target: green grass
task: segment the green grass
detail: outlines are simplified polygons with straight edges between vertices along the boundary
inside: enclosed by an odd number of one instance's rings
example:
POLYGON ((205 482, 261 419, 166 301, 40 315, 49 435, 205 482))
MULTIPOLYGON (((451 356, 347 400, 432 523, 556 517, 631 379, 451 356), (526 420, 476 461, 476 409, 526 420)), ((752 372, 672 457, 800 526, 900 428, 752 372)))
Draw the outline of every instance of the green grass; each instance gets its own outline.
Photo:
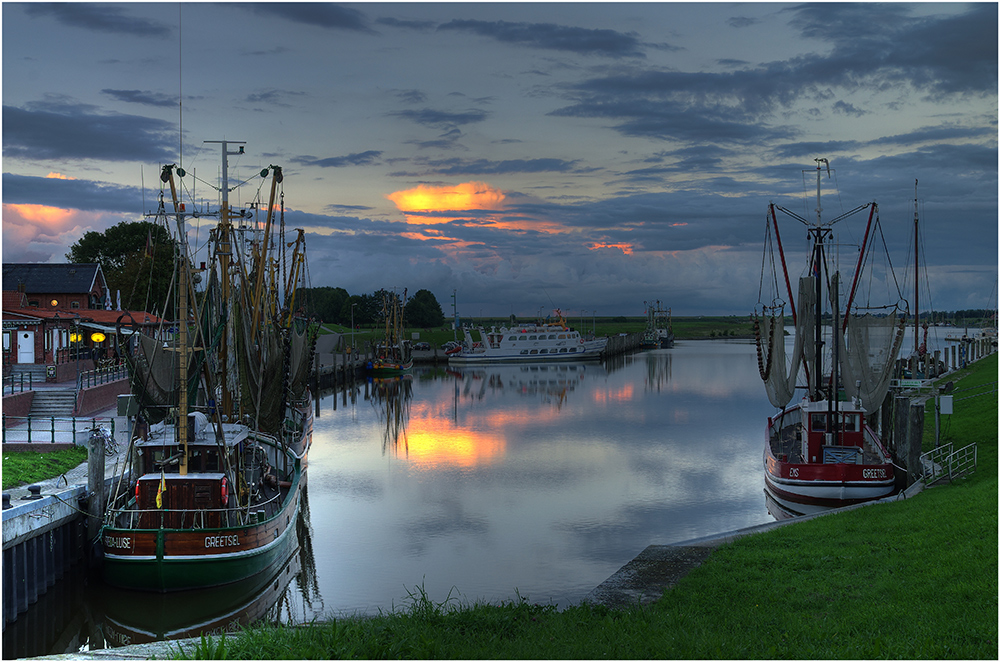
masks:
MULTIPOLYGON (((947 433, 962 445, 976 441, 979 449, 978 470, 968 478, 925 490, 914 498, 837 513, 741 539, 721 547, 653 605, 620 610, 582 604, 559 611, 523 598, 497 605, 430 602, 420 587, 413 590, 402 608, 370 618, 348 618, 294 627, 260 625, 224 639, 203 639, 194 656, 243 659, 395 658, 400 659, 600 659, 692 658, 757 659, 998 659, 997 399, 995 394, 958 401, 947 433)), ((959 389, 998 380, 996 354, 975 364, 955 385, 959 389)))
POLYGON ((88 453, 86 447, 77 447, 49 452, 37 452, 29 451, 4 453, 2 464, 2 489, 37 483, 36 482, 58 476, 86 461, 88 453))

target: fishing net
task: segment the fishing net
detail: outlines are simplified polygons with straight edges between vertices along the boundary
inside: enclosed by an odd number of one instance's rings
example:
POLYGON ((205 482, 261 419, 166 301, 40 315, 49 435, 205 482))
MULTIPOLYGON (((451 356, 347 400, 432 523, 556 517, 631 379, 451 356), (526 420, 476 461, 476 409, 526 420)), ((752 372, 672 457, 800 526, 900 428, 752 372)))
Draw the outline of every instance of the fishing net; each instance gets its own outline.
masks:
POLYGON ((799 369, 804 356, 814 357, 815 353, 813 309, 815 302, 815 280, 811 277, 800 278, 796 335, 790 362, 785 351, 785 331, 783 306, 771 309, 773 314, 759 317, 755 327, 759 369, 770 403, 777 408, 783 408, 789 403, 794 395, 799 369))
POLYGON ((866 414, 872 414, 882 403, 888 391, 893 369, 903 338, 903 320, 897 320, 897 313, 893 312, 885 316, 877 316, 870 314, 848 316, 846 338, 844 333, 836 333, 843 386, 846 394, 859 400, 866 414))

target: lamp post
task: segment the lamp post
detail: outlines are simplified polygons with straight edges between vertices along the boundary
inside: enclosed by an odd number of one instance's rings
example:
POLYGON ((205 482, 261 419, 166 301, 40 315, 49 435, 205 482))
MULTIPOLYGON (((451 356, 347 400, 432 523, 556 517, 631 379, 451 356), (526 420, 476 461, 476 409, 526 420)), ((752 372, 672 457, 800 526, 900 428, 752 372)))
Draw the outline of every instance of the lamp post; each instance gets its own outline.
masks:
POLYGON ((80 389, 80 345, 82 338, 80 331, 79 318, 74 320, 74 327, 75 331, 73 335, 76 345, 75 349, 76 359, 76 376, 77 388, 80 389))

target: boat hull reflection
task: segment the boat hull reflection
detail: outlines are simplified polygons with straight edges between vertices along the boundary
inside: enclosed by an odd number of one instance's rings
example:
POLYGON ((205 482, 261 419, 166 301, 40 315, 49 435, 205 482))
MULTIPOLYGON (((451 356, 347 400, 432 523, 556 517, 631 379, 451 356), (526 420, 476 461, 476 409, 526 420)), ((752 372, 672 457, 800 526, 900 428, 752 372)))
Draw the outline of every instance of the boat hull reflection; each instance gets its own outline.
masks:
POLYGON ((109 648, 167 640, 171 640, 232 632, 266 617, 269 610, 276 605, 288 589, 290 581, 301 572, 300 554, 297 549, 290 559, 274 574, 264 573, 245 581, 211 589, 203 589, 178 593, 156 594, 111 588, 105 598, 106 611, 103 626, 105 641, 109 648))

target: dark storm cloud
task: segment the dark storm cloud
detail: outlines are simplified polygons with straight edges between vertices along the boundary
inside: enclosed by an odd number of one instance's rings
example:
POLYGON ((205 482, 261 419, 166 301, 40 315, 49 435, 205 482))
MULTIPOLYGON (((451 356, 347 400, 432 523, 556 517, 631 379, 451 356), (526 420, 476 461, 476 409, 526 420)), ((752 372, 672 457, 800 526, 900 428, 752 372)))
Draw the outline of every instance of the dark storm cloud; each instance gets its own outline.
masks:
POLYGON ((794 7, 791 25, 801 30, 804 38, 831 41, 835 47, 828 57, 828 64, 842 70, 842 76, 832 76, 831 82, 870 76, 889 82, 898 77, 906 80, 915 87, 928 90, 937 95, 952 93, 996 93, 998 61, 997 36, 998 7, 996 3, 975 3, 964 13, 954 16, 913 19, 909 17, 909 8, 904 4, 838 3, 813 3, 794 7))
POLYGON ((143 38, 165 38, 171 34, 172 28, 155 21, 128 16, 123 9, 129 5, 83 3, 74 2, 70 3, 27 3, 22 5, 25 13, 32 17, 51 17, 65 25, 94 31, 130 35, 143 38))
MULTIPOLYGON (((619 78, 588 81, 587 91, 575 104, 550 112, 552 116, 601 118, 616 121, 615 128, 624 135, 694 142, 725 143, 748 143, 769 141, 787 138, 793 135, 793 130, 786 127, 767 127, 747 112, 757 105, 748 99, 746 104, 731 97, 732 89, 722 93, 726 98, 714 98, 710 102, 707 95, 692 96, 683 86, 665 88, 661 94, 654 87, 638 85, 633 92, 626 92, 621 85, 626 80, 619 78)), ((707 76, 699 74, 666 74, 667 77, 702 81, 707 76)), ((642 76, 648 79, 656 76, 642 76)))
POLYGON ((454 20, 439 26, 437 30, 453 30, 470 32, 481 36, 490 37, 502 42, 537 48, 572 52, 587 55, 598 55, 612 57, 644 58, 645 54, 640 49, 640 44, 637 33, 623 33, 608 29, 589 29, 556 25, 549 23, 532 23, 500 21, 454 20))
POLYGON ((143 90, 120 90, 105 88, 101 92, 119 101, 159 107, 175 107, 179 101, 175 95, 171 95, 143 90))
POLYGON ((3 200, 5 204, 31 204, 87 211, 141 212, 141 195, 136 188, 86 180, 75 180, 26 176, 4 173, 2 177, 3 187, 3 200))
POLYGON ((410 89, 408 90, 399 90, 394 93, 399 100, 405 103, 422 103, 426 101, 426 94, 418 90, 410 89))
POLYGON ((269 14, 283 18, 293 22, 329 29, 339 29, 371 33, 376 32, 367 25, 367 17, 362 13, 356 10, 329 3, 285 3, 249 3, 232 6, 242 7, 261 14, 269 14))
POLYGON ((477 175, 523 173, 554 172, 571 172, 575 170, 578 160, 568 161, 555 158, 537 158, 535 159, 515 159, 496 161, 485 159, 468 160, 456 159, 450 159, 439 161, 429 161, 428 165, 432 167, 434 173, 442 175, 477 175))
POLYGON ((305 96, 304 92, 276 89, 266 89, 247 95, 246 100, 251 103, 266 103, 270 105, 281 107, 292 107, 286 100, 290 97, 297 97, 305 96))
POLYGON ((389 116, 401 117, 426 126, 437 127, 470 124, 485 121, 489 114, 480 110, 472 110, 464 112, 452 112, 429 109, 404 110, 388 113, 389 116))
POLYGON ((97 114, 88 106, 65 103, 38 103, 26 109, 3 105, 3 156, 37 160, 76 158, 115 161, 165 162, 173 158, 177 137, 176 125, 162 120, 134 115, 114 114, 97 114))
MULTIPOLYGON (((961 16, 918 20, 905 18, 909 10, 905 5, 834 4, 820 3, 796 7, 792 22, 806 37, 834 42, 830 55, 809 55, 725 73, 698 73, 652 70, 591 78, 577 83, 567 91, 573 103, 550 113, 556 116, 604 118, 615 122, 615 128, 624 135, 695 142, 736 143, 794 138, 789 129, 767 126, 767 120, 800 99, 814 99, 824 105, 831 96, 830 86, 852 90, 875 87, 895 87, 907 84, 933 93, 995 93, 997 77, 997 5, 977 5, 961 16)), ((840 101, 830 105, 830 110, 857 116, 871 111, 840 101)))
POLYGON ((378 164, 383 152, 375 150, 368 150, 368 151, 357 153, 352 153, 345 156, 318 158, 307 155, 298 156, 291 159, 292 162, 308 166, 330 167, 364 166, 378 164))
POLYGON ((375 22, 380 25, 425 31, 433 29, 436 24, 432 21, 427 21, 407 20, 388 17, 377 18, 375 22))

